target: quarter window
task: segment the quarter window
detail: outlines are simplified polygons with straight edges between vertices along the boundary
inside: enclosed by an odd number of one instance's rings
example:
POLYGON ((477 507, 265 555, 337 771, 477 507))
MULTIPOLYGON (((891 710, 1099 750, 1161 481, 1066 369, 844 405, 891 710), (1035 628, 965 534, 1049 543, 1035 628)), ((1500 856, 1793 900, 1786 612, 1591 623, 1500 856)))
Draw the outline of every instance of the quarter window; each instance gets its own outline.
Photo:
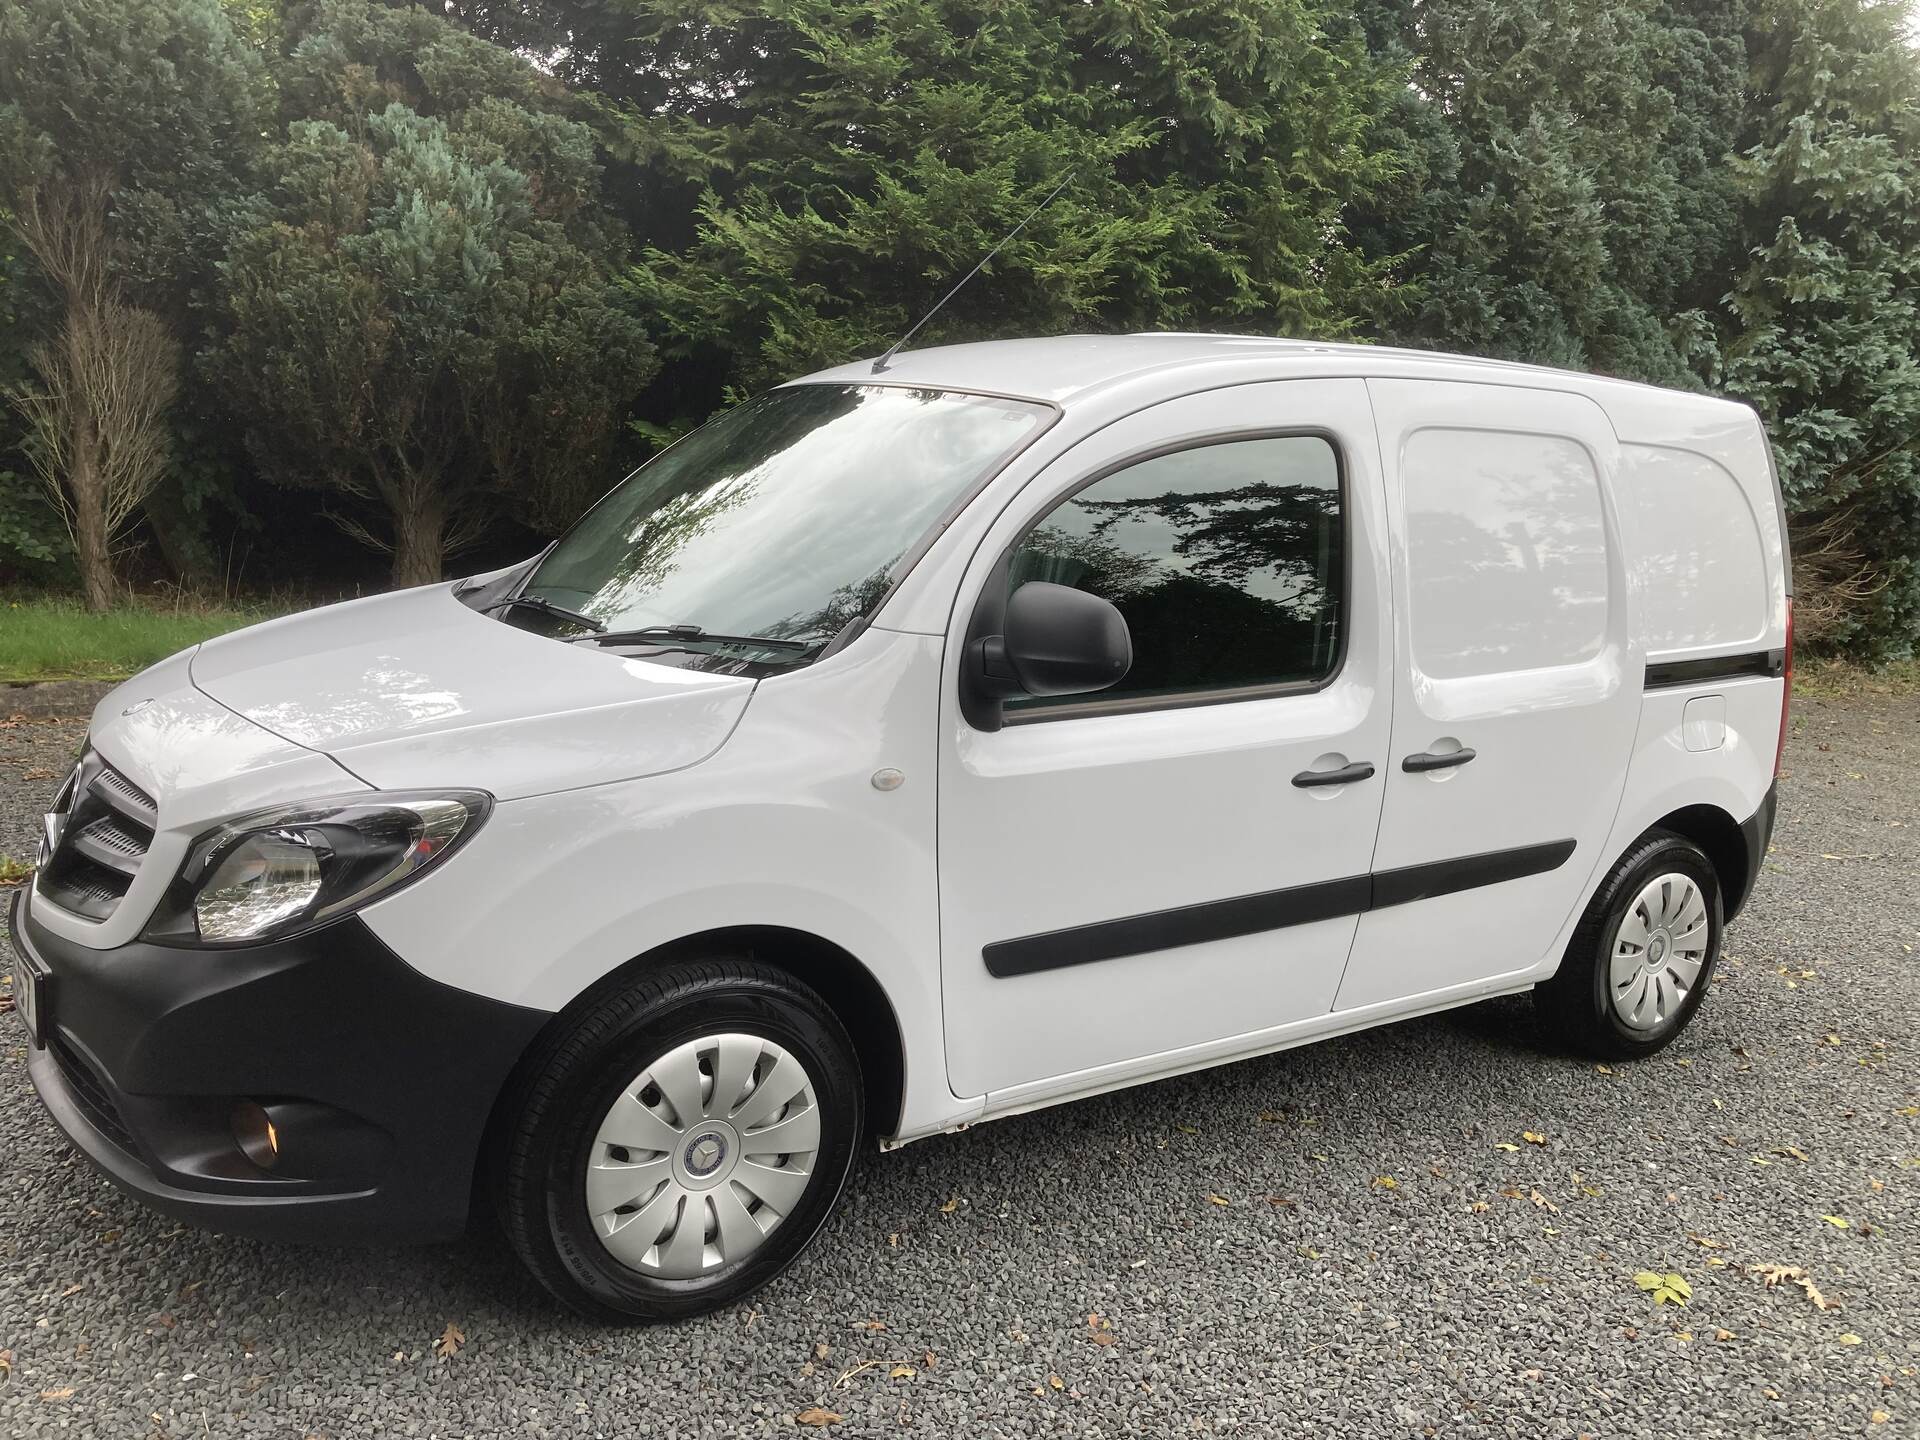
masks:
POLYGON ((1009 558, 1009 592, 1030 581, 1048 581, 1096 594, 1116 604, 1131 629, 1135 656, 1131 672, 1113 689, 1094 696, 1054 700, 1025 697, 1007 703, 1012 710, 1029 710, 1062 703, 1108 702, 1323 681, 1334 672, 1340 650, 1344 564, 1341 484, 1337 456, 1328 439, 1287 435, 1210 444, 1148 459, 1106 476, 1062 502, 1028 533, 1009 558))

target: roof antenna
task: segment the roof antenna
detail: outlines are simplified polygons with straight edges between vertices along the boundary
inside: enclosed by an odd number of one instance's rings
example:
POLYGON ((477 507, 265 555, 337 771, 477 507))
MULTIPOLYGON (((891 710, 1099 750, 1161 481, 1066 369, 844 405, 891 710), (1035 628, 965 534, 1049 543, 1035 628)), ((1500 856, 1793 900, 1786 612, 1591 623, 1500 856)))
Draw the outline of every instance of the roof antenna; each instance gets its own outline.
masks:
POLYGON ((1022 231, 1039 214, 1047 207, 1073 177, 1075 172, 1070 170, 1038 204, 917 322, 883 354, 874 362, 870 373, 877 375, 887 370, 892 359, 918 331, 996 255, 1022 231))

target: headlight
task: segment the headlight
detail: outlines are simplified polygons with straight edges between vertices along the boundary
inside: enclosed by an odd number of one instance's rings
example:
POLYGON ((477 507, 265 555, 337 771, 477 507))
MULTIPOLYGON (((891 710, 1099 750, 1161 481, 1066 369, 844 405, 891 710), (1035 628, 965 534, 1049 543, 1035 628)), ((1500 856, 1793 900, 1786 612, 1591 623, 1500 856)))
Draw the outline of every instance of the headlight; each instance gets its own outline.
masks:
POLYGON ((395 889, 445 857, 486 816, 492 800, 481 792, 370 793, 265 810, 236 818, 198 838, 148 930, 148 939, 167 943, 220 945, 249 943, 311 929, 395 889))

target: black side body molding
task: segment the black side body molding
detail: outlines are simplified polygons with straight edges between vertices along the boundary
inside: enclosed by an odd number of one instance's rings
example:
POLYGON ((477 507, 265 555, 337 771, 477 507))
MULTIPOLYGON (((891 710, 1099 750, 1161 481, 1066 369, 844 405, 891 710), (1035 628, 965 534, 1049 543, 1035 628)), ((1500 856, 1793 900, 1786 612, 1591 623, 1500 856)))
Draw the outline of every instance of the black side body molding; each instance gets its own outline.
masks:
POLYGON ((1648 663, 1645 672, 1645 688, 1649 690, 1749 678, 1781 678, 1785 672, 1786 655, 1783 648, 1732 655, 1648 663))
POLYGON ((1548 872, 1561 866, 1574 852, 1575 842, 1571 838, 1164 910, 988 944, 981 953, 990 975, 1004 978, 1226 939, 1335 918, 1548 872))

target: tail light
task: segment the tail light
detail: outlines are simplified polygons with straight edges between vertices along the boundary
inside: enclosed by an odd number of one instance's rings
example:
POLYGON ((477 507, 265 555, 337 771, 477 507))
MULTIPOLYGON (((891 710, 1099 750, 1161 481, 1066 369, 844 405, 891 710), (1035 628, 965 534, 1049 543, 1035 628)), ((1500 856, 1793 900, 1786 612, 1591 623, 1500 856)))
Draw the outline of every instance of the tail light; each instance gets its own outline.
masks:
POLYGON ((1780 776, 1785 745, 1787 740, 1792 687, 1793 665, 1793 602, 1790 594, 1786 600, 1786 622, 1784 647, 1783 686, 1779 732, 1774 769, 1775 778, 1780 776))

